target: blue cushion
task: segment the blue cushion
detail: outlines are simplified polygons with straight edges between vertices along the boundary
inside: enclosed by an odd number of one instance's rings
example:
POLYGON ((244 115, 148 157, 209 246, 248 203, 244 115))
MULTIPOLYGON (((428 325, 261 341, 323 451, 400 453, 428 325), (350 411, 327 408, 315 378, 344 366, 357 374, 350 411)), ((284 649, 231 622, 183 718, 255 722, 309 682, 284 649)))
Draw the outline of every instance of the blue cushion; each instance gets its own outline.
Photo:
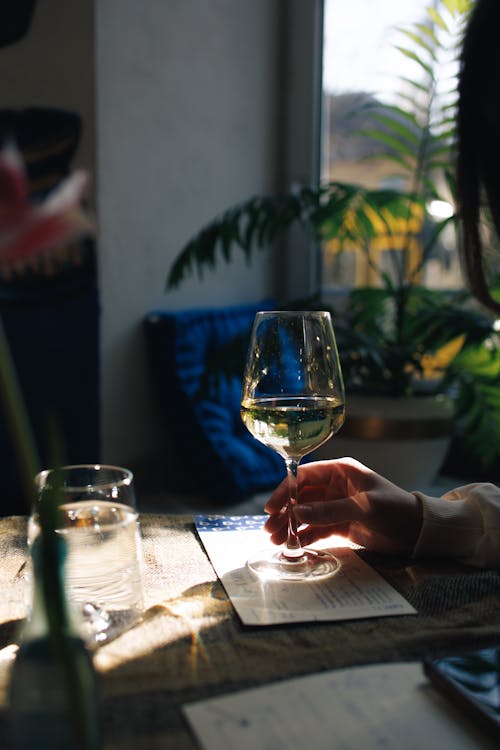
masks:
POLYGON ((248 338, 255 314, 258 310, 273 309, 274 303, 268 300, 259 304, 215 309, 199 309, 176 312, 158 310, 150 313, 144 321, 149 358, 153 378, 167 428, 188 466, 198 477, 200 487, 210 499, 220 502, 233 502, 251 494, 275 487, 285 475, 284 461, 273 451, 254 439, 240 419, 241 375, 215 378, 205 385, 208 360, 217 359, 218 350, 237 336, 243 335, 248 338))

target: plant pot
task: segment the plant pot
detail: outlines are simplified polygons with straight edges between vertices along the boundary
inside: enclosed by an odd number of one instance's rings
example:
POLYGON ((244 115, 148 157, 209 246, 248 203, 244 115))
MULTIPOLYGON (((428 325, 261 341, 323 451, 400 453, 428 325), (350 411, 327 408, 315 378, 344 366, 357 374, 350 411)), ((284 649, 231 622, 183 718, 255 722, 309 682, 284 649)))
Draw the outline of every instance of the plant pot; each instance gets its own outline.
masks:
POLYGON ((347 398, 345 423, 340 432, 317 450, 312 456, 315 460, 351 456, 407 490, 429 490, 437 478, 450 444, 452 435, 454 410, 452 400, 444 395, 397 398, 357 395, 347 398))

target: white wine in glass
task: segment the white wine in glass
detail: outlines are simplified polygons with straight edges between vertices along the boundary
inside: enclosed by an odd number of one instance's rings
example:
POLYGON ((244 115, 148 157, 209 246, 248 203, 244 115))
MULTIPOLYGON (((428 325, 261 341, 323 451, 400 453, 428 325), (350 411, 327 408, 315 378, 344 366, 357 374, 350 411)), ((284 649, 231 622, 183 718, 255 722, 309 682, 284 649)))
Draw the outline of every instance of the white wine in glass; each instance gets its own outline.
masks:
POLYGON ((344 422, 345 410, 345 395, 338 353, 330 313, 322 311, 269 311, 257 313, 253 325, 243 381, 241 412, 242 420, 254 437, 280 454, 285 460, 290 491, 287 507, 288 528, 286 544, 280 549, 263 551, 247 561, 247 565, 259 577, 278 580, 317 580, 334 574, 340 568, 337 559, 328 552, 302 548, 292 507, 297 503, 297 469, 302 457, 316 449, 337 432, 344 422))

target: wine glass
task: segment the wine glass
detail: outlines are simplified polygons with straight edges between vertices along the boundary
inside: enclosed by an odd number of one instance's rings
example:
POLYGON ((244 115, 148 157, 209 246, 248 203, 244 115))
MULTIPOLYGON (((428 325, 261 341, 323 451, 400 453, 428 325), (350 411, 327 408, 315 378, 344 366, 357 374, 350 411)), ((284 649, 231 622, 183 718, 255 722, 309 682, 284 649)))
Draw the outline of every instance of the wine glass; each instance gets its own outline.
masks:
POLYGON ((242 388, 241 419, 254 437, 280 454, 286 462, 289 489, 287 542, 280 549, 261 552, 246 562, 250 570, 261 578, 283 580, 318 580, 334 574, 340 567, 338 560, 328 552, 302 548, 293 511, 297 501, 297 470, 301 459, 329 439, 343 424, 345 413, 344 386, 330 313, 323 311, 268 311, 257 313, 253 324, 242 388))

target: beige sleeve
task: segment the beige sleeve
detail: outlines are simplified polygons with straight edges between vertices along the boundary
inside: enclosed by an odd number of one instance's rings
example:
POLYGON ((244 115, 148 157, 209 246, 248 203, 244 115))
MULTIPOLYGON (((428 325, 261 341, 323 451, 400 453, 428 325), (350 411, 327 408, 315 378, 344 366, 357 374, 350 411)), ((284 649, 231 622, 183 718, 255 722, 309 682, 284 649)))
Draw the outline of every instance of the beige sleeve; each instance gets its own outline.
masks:
POLYGON ((490 483, 478 483, 460 487, 438 498, 426 496, 419 492, 413 492, 421 500, 423 511, 423 525, 413 553, 415 557, 450 557, 459 559, 468 564, 480 567, 500 567, 500 488, 490 483))

